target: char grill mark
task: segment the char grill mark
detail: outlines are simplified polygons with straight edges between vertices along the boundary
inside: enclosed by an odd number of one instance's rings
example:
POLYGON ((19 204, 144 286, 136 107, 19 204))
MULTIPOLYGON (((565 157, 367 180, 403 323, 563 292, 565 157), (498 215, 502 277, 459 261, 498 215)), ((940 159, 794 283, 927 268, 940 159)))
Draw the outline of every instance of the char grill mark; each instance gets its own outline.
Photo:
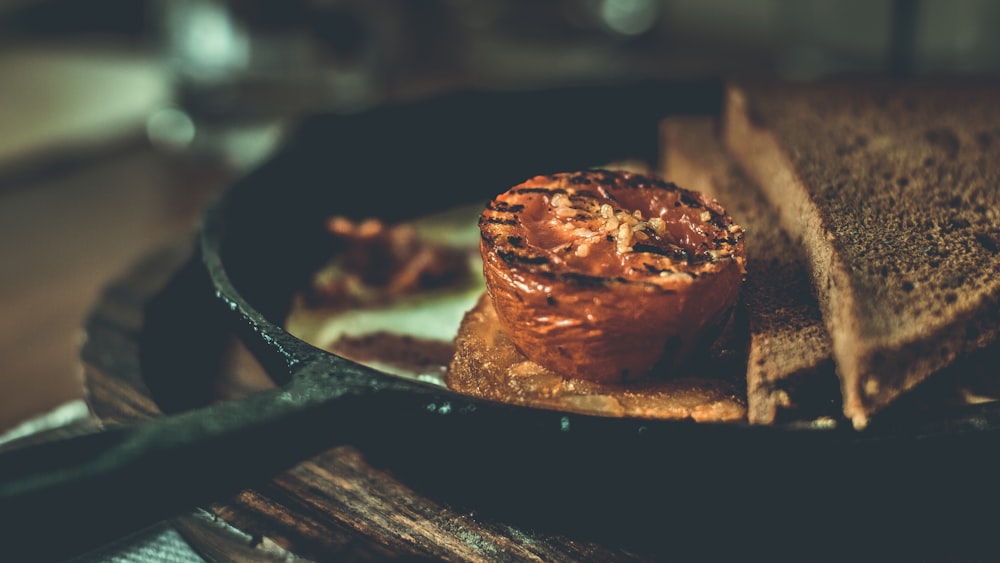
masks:
POLYGON ((498 200, 491 200, 487 206, 487 209, 502 213, 519 213, 524 209, 524 205, 520 204, 510 204, 506 202, 498 200))
POLYGON ((585 202, 596 199, 598 196, 593 192, 586 190, 577 190, 573 193, 568 195, 569 199, 574 203, 585 202))
POLYGON ((612 277, 604 277, 574 272, 559 273, 557 277, 585 287, 600 287, 615 283, 631 283, 622 276, 612 277))
POLYGON ((606 284, 609 280, 606 278, 574 272, 566 272, 561 275, 562 278, 570 280, 584 286, 601 286, 606 284))
POLYGON ((676 247, 672 247, 664 248, 659 246, 641 243, 638 243, 633 246, 633 252, 649 253, 667 257, 679 261, 685 261, 689 263, 698 263, 694 260, 698 257, 691 257, 688 252, 682 248, 676 247))
POLYGON ((559 193, 566 194, 567 192, 565 189, 561 188, 533 187, 526 187, 514 189, 511 193, 519 195, 523 194, 540 193, 550 193, 555 194, 559 193))
POLYGON ((712 225, 720 229, 724 229, 728 227, 728 223, 725 221, 724 217, 712 211, 712 216, 709 222, 712 225))
POLYGON ((647 286, 655 288, 660 292, 664 294, 675 294, 676 290, 664 288, 652 282, 637 280, 630 280, 622 276, 610 277, 604 277, 585 274, 574 272, 564 272, 557 275, 550 275, 549 277, 557 277, 560 279, 572 282, 585 287, 599 287, 617 283, 647 286))
POLYGON ((515 226, 518 224, 518 220, 515 218, 484 217, 481 222, 511 226, 515 226))
POLYGON ((539 255, 531 254, 524 252, 520 252, 498 249, 496 254, 505 262, 512 265, 518 264, 539 265, 550 264, 549 258, 539 255))
POLYGON ((624 185, 629 188, 634 189, 642 189, 655 186, 659 184, 655 182, 650 182, 640 177, 634 176, 628 176, 624 181, 624 185))
POLYGON ((696 209, 699 209, 703 207, 701 202, 685 193, 681 193, 680 198, 681 202, 689 207, 696 209))

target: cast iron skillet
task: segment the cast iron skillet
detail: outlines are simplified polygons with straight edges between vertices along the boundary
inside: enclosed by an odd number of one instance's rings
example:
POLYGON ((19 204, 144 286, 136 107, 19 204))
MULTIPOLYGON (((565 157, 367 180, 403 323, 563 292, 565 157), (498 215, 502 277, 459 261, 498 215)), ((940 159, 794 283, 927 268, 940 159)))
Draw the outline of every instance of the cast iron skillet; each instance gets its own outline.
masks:
POLYGON ((323 395, 342 392, 331 408, 352 409, 353 443, 362 444, 371 456, 435 495, 523 522, 610 535, 629 542, 668 541, 691 545, 730 534, 744 547, 764 532, 802 541, 834 538, 848 530, 858 539, 933 543, 956 532, 969 535, 983 523, 967 511, 993 493, 993 449, 997 446, 998 410, 991 406, 922 421, 908 420, 858 433, 850 429, 823 431, 598 418, 488 403, 373 371, 305 344, 280 328, 292 293, 329 253, 321 244, 323 218, 332 213, 401 221, 457 203, 484 201, 531 175, 571 170, 620 158, 639 157, 656 162, 658 120, 670 113, 718 110, 719 84, 640 83, 608 88, 568 89, 549 92, 455 95, 416 105, 382 110, 350 120, 313 121, 291 149, 235 190, 208 214, 202 240, 203 259, 218 295, 228 306, 278 381, 294 388, 301 379, 324 387, 323 395))
POLYGON ((626 85, 577 87, 539 92, 461 93, 353 115, 319 116, 306 120, 279 155, 232 187, 206 213, 200 240, 200 266, 224 318, 261 360, 280 387, 239 401, 212 404, 205 382, 148 382, 155 396, 158 386, 188 389, 188 393, 160 393, 166 409, 177 414, 138 425, 8 453, 0 457, 0 509, 9 516, 35 514, 39 506, 64 506, 41 517, 16 519, 11 538, 22 538, 48 523, 69 528, 95 506, 129 516, 113 525, 92 522, 92 539, 121 533, 248 485, 325 448, 345 442, 361 448, 372 463, 387 468, 417 490, 483 515, 541 529, 576 534, 621 545, 680 554, 766 554, 774 556, 853 554, 863 545, 880 553, 953 554, 988 549, 995 519, 981 512, 996 507, 1000 409, 992 405, 943 413, 936 418, 873 426, 861 434, 842 427, 827 431, 602 418, 490 403, 379 372, 307 345, 281 329, 292 294, 330 253, 322 234, 323 219, 333 213, 400 221, 463 202, 482 202, 531 175, 571 170, 630 156, 656 161, 658 120, 671 113, 718 112, 721 91, 718 82, 680 83, 644 82, 626 85))

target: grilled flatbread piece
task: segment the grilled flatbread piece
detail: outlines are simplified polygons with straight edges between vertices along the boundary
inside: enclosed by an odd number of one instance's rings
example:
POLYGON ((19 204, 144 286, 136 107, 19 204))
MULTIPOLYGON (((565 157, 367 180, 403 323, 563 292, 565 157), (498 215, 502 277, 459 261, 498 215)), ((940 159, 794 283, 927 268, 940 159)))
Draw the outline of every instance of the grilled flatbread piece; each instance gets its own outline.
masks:
POLYGON ((699 422, 724 422, 745 420, 746 406, 742 385, 742 351, 719 346, 707 354, 686 373, 663 378, 652 377, 630 384, 605 383, 565 377, 534 363, 520 353, 502 329, 490 299, 485 293, 473 309, 466 313, 456 338, 456 351, 446 376, 446 383, 451 389, 477 397, 514 404, 602 416, 671 419, 692 419, 699 422))

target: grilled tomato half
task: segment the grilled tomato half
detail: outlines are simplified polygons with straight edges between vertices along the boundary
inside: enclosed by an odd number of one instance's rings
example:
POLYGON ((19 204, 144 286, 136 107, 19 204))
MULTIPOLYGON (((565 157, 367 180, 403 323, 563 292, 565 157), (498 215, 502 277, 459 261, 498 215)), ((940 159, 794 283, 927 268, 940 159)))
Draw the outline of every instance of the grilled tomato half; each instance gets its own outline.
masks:
POLYGON ((633 173, 597 170, 532 177, 492 200, 480 216, 481 248, 487 289, 503 330, 525 357, 566 377, 610 383, 631 381, 657 370, 668 372, 715 339, 734 308, 745 273, 744 233, 718 202, 701 194, 658 179, 633 173))

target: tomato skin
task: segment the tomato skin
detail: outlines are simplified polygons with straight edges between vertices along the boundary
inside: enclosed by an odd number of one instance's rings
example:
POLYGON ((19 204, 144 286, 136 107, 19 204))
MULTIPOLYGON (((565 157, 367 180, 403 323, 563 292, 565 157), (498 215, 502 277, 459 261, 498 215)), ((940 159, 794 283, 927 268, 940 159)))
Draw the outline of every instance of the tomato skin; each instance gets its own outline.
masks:
POLYGON ((567 377, 610 383, 634 381, 655 370, 676 368, 706 342, 734 309, 745 272, 743 233, 715 200, 654 178, 622 172, 588 171, 535 177, 496 197, 480 217, 481 249, 486 287, 504 331, 526 358, 567 377))

